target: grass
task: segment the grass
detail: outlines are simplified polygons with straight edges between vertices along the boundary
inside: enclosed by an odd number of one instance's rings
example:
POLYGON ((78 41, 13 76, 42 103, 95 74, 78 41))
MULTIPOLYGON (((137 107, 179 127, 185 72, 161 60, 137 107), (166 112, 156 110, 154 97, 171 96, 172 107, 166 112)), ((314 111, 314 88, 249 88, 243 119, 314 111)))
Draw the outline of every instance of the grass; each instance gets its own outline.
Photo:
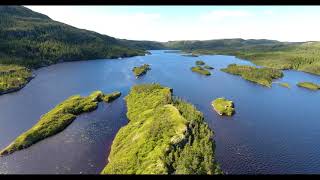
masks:
POLYGON ((234 106, 233 102, 228 100, 224 98, 218 98, 213 101, 212 100, 212 105, 215 111, 220 115, 225 115, 229 116, 233 115, 235 110, 234 111, 234 106))
POLYGON ((132 70, 136 77, 140 77, 140 76, 145 74, 147 71, 151 69, 149 64, 145 64, 143 65, 138 67, 134 67, 133 70, 132 70))
POLYGON ((271 87, 273 79, 277 79, 283 77, 283 74, 281 70, 274 69, 270 68, 258 68, 253 66, 241 65, 231 64, 226 68, 220 70, 234 75, 238 75, 247 80, 264 86, 271 87))
POLYGON ((205 69, 200 66, 195 66, 197 67, 193 67, 192 66, 191 71, 204 75, 209 76, 212 74, 207 70, 205 69))
POLYGON ((141 84, 133 87, 126 98, 127 108, 128 110, 127 115, 129 122, 126 126, 120 129, 113 142, 110 153, 108 158, 109 162, 101 173, 104 174, 209 174, 222 173, 219 167, 214 160, 214 147, 212 139, 213 134, 206 123, 204 122, 202 113, 198 111, 190 104, 178 99, 172 98, 172 89, 158 84, 141 84))
POLYGON ((31 79, 32 77, 32 71, 24 67, 13 65, 0 65, 0 95, 3 94, 19 90, 20 89, 26 85, 31 79))
POLYGON ((50 111, 42 116, 38 122, 30 129, 25 132, 19 136, 8 146, 1 151, 0 155, 7 155, 19 150, 27 148, 41 140, 56 134, 62 131, 70 124, 76 119, 77 115, 80 115, 81 113, 93 111, 97 108, 99 102, 103 100, 110 102, 121 95, 118 92, 110 94, 105 95, 100 91, 96 91, 86 97, 82 97, 79 95, 72 96, 67 99, 58 105, 50 111))
POLYGON ((320 89, 320 85, 310 82, 301 82, 296 85, 299 87, 306 88, 312 90, 319 90, 320 89))
POLYGON ((197 67, 198 66, 205 65, 205 62, 200 60, 199 60, 197 61, 196 62, 197 67))
POLYGON ((208 65, 205 65, 204 68, 210 70, 214 69, 214 68, 208 65))

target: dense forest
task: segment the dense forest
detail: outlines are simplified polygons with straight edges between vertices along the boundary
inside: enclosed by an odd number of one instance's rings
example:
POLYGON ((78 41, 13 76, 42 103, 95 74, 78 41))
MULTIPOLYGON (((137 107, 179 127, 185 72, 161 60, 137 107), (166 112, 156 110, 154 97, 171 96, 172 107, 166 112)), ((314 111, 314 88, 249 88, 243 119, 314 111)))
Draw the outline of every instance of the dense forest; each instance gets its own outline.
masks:
POLYGON ((146 49, 151 47, 144 44, 133 41, 121 40, 105 35, 90 31, 76 28, 50 19, 48 16, 34 12, 29 9, 22 6, 0 6, 0 50, 0 64, 16 64, 25 66, 31 68, 36 68, 52 64, 63 61, 68 61, 88 59, 109 58, 126 57, 140 55, 144 55, 146 49))

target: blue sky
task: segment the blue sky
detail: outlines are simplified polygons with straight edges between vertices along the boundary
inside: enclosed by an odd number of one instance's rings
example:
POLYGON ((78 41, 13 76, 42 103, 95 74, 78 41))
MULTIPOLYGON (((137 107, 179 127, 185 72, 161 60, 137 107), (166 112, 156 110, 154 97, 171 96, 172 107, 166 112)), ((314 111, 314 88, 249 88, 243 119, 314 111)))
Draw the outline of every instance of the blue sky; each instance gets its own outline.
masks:
POLYGON ((47 15, 53 19, 80 28, 91 30, 118 38, 137 40, 153 40, 158 41, 181 40, 201 40, 231 38, 258 39, 271 39, 283 41, 320 41, 320 6, 25 6, 33 10, 47 15))

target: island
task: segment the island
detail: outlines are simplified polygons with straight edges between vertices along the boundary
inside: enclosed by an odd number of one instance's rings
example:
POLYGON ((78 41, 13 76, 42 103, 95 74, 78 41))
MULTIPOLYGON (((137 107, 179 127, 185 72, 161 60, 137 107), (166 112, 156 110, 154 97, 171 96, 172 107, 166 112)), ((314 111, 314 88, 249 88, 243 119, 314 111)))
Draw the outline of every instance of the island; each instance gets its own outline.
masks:
POLYGON ((116 92, 109 94, 104 94, 100 91, 96 91, 86 97, 82 97, 79 95, 72 96, 67 99, 58 105, 50 111, 42 116, 38 122, 30 129, 25 132, 19 136, 9 145, 0 152, 0 156, 7 155, 19 150, 27 148, 36 143, 46 138, 54 135, 62 131, 75 120, 78 115, 85 112, 89 112, 95 110, 98 106, 98 102, 103 101, 110 102, 120 96, 121 94, 120 92, 116 92))
POLYGON ((17 91, 23 88, 33 77, 31 70, 27 68, 21 66, 13 65, 0 65, 0 95, 17 91))
POLYGON ((110 153, 108 157, 108 163, 101 173, 104 174, 221 174, 222 172, 218 164, 215 160, 215 147, 213 139, 213 133, 204 119, 204 115, 192 105, 179 98, 172 95, 173 90, 169 87, 165 87, 159 84, 140 84, 132 87, 129 93, 125 98, 127 109, 128 124, 120 129, 115 138, 112 144, 110 153))
POLYGON ((208 65, 206 65, 202 67, 205 67, 203 68, 210 70, 214 69, 214 68, 208 65))
POLYGON ((200 60, 198 60, 197 62, 196 60, 196 65, 201 66, 201 65, 205 65, 205 62, 200 60))
POLYGON ((196 67, 191 67, 191 71, 198 73, 202 75, 210 76, 212 74, 207 70, 205 69, 200 66, 194 66, 196 67))
POLYGON ((280 82, 279 85, 283 87, 290 88, 290 85, 288 83, 280 82))
POLYGON ((277 79, 283 77, 283 72, 280 70, 271 68, 267 68, 263 67, 264 68, 258 68, 253 66, 243 65, 231 64, 226 68, 221 69, 221 71, 235 75, 241 76, 243 79, 259 84, 264 86, 271 87, 273 79, 277 79))
POLYGON ((235 110, 234 111, 234 106, 233 102, 226 99, 222 97, 223 98, 218 98, 213 101, 212 100, 212 105, 214 109, 218 114, 222 116, 223 115, 231 116, 233 115, 235 110))
POLYGON ((151 69, 149 64, 143 64, 142 66, 134 67, 132 70, 135 75, 137 78, 145 74, 146 74, 147 71, 151 69))
POLYGON ((296 85, 299 87, 306 88, 307 89, 317 91, 315 90, 320 90, 320 85, 310 82, 301 82, 296 85))

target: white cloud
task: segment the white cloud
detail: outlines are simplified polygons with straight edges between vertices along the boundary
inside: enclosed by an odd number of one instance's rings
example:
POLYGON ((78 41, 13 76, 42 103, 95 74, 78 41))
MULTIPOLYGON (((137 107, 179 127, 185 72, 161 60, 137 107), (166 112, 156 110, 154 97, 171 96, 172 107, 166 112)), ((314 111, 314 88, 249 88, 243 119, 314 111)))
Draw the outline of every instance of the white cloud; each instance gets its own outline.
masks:
POLYGON ((284 41, 297 41, 320 40, 320 24, 318 23, 319 15, 318 13, 313 14, 308 12, 287 11, 285 12, 269 9, 258 11, 249 11, 248 9, 228 10, 218 10, 201 13, 200 12, 186 17, 187 14, 179 13, 169 16, 164 12, 159 13, 150 11, 148 13, 143 11, 138 12, 134 12, 122 9, 117 11, 110 11, 111 7, 108 8, 104 7, 99 8, 99 12, 95 11, 97 8, 86 7, 62 6, 32 6, 31 9, 47 15, 53 19, 76 27, 90 30, 118 38, 140 40, 153 40, 157 41, 180 40, 202 40, 228 38, 261 39, 260 38, 284 41))
POLYGON ((200 19, 204 21, 209 21, 214 20, 212 21, 220 20, 224 20, 228 18, 240 18, 252 16, 252 13, 251 13, 247 11, 241 10, 216 10, 204 14, 200 16, 200 19))

